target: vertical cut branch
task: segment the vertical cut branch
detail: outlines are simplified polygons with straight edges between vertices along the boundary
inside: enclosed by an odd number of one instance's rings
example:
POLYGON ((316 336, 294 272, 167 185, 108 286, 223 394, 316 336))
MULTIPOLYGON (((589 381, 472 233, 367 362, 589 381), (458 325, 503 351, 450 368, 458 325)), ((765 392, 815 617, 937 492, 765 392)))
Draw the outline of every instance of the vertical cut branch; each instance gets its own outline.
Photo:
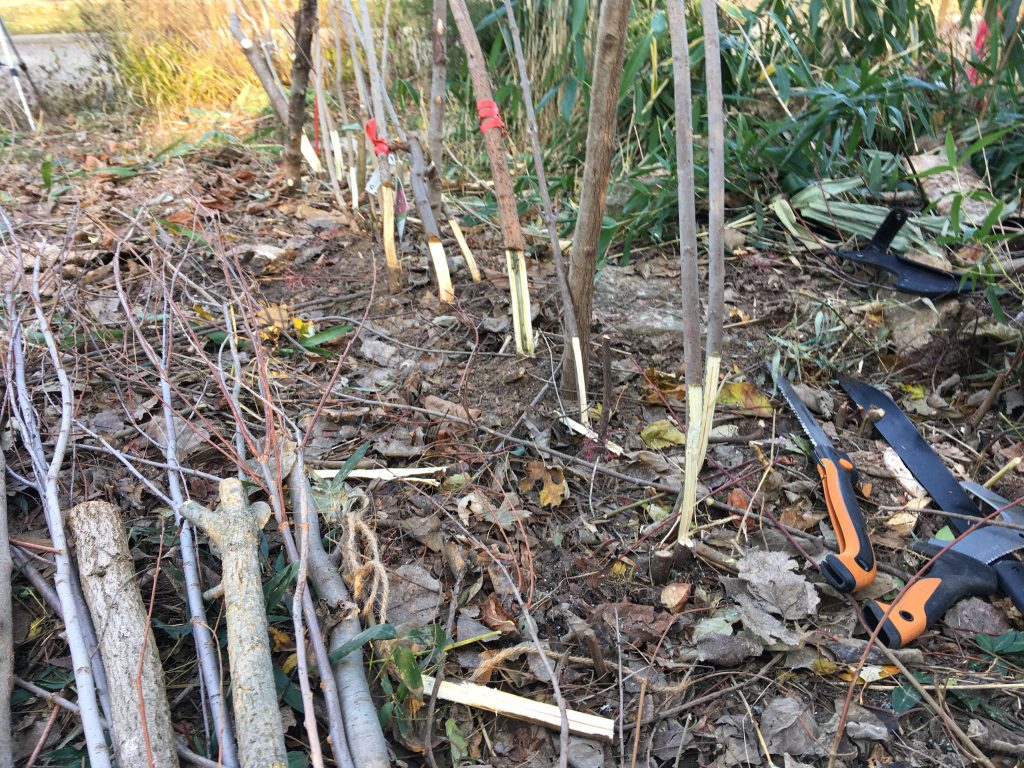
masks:
POLYGON ((305 118, 305 102, 311 64, 311 48, 313 33, 317 23, 317 0, 303 0, 295 15, 295 44, 292 65, 290 95, 288 103, 284 157, 285 182, 291 189, 296 190, 301 186, 302 160, 301 143, 305 118))
POLYGON ((679 505, 680 518, 679 529, 680 541, 688 540, 696 499, 699 448, 705 411, 703 356, 700 329, 700 302, 696 231, 692 117, 692 100, 689 49, 683 0, 668 0, 668 16, 672 50, 674 81, 678 215, 680 235, 680 263, 687 420, 686 456, 682 492, 679 505))
POLYGON ((589 423, 586 389, 586 369, 583 358, 578 326, 570 292, 553 207, 548 188, 531 88, 519 30, 511 0, 503 0, 509 29, 518 66, 520 84, 527 116, 527 126, 542 205, 543 216, 547 227, 555 268, 562 308, 563 328, 567 350, 571 350, 570 358, 574 369, 580 415, 580 420, 584 425, 589 423))
POLYGON ((421 144, 417 135, 408 135, 408 141, 412 162, 410 178, 412 189, 422 223, 438 286, 438 298, 441 303, 449 304, 454 302, 454 294, 447 262, 433 208, 429 199, 429 192, 425 178, 425 161, 421 144))
POLYGON ((241 482, 234 477, 220 481, 220 503, 215 512, 191 500, 180 507, 181 514, 202 530, 219 549, 221 558, 231 678, 233 685, 233 708, 239 739, 240 760, 243 768, 287 768, 287 757, 282 722, 278 709, 259 562, 258 533, 270 516, 270 508, 260 501, 250 507, 241 482))
POLYGON ((318 29, 312 42, 314 91, 318 107, 317 112, 325 159, 332 191, 339 209, 343 210, 348 208, 342 192, 339 178, 342 172, 340 146, 334 144, 336 133, 333 128, 332 119, 324 85, 325 72, 320 30, 318 29))
POLYGON ((67 512, 66 518, 75 546, 84 595, 93 619, 103 638, 100 648, 111 694, 112 718, 112 738, 117 764, 123 766, 177 766, 178 762, 162 668, 146 610, 137 588, 134 569, 123 521, 118 509, 107 503, 95 501, 77 505, 67 512))
MULTIPOLYGON (((615 145, 616 113, 621 81, 627 20, 630 4, 629 0, 603 0, 600 11, 593 67, 584 170, 581 184, 579 212, 574 233, 569 272, 569 282, 575 313, 579 326, 582 356, 585 370, 589 361, 593 287, 597 262, 597 253, 615 145)), ((575 376, 574 369, 566 366, 562 374, 562 388, 572 390, 575 376)))
POLYGON ((709 261, 708 284, 708 308, 705 383, 705 417, 702 431, 700 465, 704 461, 719 388, 719 372, 721 363, 724 316, 724 235, 725 179, 724 162, 725 140, 724 134, 725 126, 717 0, 702 0, 708 113, 709 230, 708 241, 709 261))
POLYGON ((440 215, 442 199, 443 155, 443 122, 446 100, 447 56, 447 0, 433 0, 431 28, 432 52, 432 71, 427 142, 430 159, 434 168, 434 173, 431 177, 430 198, 436 215, 440 215))
POLYGON ((497 114, 484 56, 467 7, 464 0, 448 0, 463 45, 477 103, 478 115, 491 170, 498 210, 505 242, 506 261, 510 282, 510 292, 516 348, 520 354, 533 355, 534 347, 529 290, 525 260, 525 244, 516 207, 513 187, 504 144, 504 126, 497 114))
POLYGON ((288 122, 288 101, 284 92, 271 69, 266 57, 257 49, 256 44, 250 37, 243 32, 235 3, 231 2, 229 6, 229 30, 240 46, 245 56, 268 96, 272 110, 282 126, 286 126, 288 122))
MULTIPOLYGON (((395 190, 390 163, 390 149, 387 143, 387 127, 385 107, 385 86, 383 76, 378 65, 368 7, 365 0, 359 0, 361 32, 356 31, 366 58, 370 82, 370 98, 372 105, 373 122, 367 124, 367 133, 374 148, 380 180, 379 201, 381 207, 384 247, 389 279, 389 288, 394 292, 402 286, 401 266, 398 258, 395 240, 395 225, 394 216, 395 190)), ((350 26, 356 29, 356 23, 350 0, 343 0, 352 16, 350 26)))

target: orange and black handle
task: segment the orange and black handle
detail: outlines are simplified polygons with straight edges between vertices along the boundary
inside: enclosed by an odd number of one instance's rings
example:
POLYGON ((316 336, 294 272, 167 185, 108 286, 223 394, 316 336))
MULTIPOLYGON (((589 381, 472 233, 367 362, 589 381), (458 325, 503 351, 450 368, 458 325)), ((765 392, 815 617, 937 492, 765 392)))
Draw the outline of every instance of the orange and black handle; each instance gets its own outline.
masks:
POLYGON ((828 555, 820 564, 823 576, 839 591, 845 593, 856 591, 871 583, 875 578, 877 566, 864 518, 859 508, 854 489, 856 471, 848 456, 834 448, 817 446, 817 467, 822 483, 830 520, 838 541, 839 553, 828 555))
MULTIPOLYGON (((971 596, 988 596, 998 589, 997 573, 991 566, 954 550, 946 550, 936 560, 923 577, 914 582, 892 605, 878 601, 871 601, 865 605, 865 618, 872 631, 882 624, 877 637, 888 647, 899 648, 916 639, 942 617, 950 607, 960 599, 971 596)), ((933 556, 940 549, 930 543, 913 547, 933 556)))

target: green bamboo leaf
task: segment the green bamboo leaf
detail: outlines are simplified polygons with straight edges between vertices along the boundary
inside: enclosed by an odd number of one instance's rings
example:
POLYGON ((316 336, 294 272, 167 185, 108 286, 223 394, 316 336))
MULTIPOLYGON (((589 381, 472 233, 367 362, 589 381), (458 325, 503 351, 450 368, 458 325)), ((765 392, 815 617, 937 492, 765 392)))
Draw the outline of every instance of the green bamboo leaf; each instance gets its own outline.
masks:
POLYGON ((302 346, 308 349, 326 344, 331 342, 353 330, 353 326, 349 324, 343 324, 329 328, 314 334, 301 341, 302 346))
POLYGON ((397 635, 393 626, 389 624, 377 624, 362 631, 341 646, 330 653, 328 657, 331 664, 334 665, 367 643, 376 640, 386 640, 395 639, 397 635))
POLYGON ((415 656, 409 648, 400 645, 393 652, 392 659, 403 683, 412 692, 419 693, 423 687, 422 675, 416 661, 415 656))

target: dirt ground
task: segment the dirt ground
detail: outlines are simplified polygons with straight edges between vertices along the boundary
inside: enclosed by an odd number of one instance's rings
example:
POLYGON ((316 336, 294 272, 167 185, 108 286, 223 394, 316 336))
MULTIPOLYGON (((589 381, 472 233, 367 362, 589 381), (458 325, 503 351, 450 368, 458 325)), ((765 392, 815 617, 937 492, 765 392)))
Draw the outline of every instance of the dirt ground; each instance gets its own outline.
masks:
MULTIPOLYGON (((752 232, 736 232, 727 259, 725 382, 701 484, 697 548, 677 555, 668 573, 651 563, 675 539, 673 505, 682 477, 684 414, 678 264, 671 247, 623 267, 609 261, 596 277, 589 396, 597 439, 573 432, 561 417, 580 414, 556 385, 563 347, 553 266, 547 258, 530 264, 537 355, 527 359, 514 354, 499 230, 468 217, 463 222, 484 277, 474 284, 452 238, 446 241, 458 299, 439 307, 419 226, 410 218, 401 248, 405 287, 390 294, 374 220, 334 210, 325 184, 288 199, 273 158, 239 143, 183 145, 155 157, 139 134, 79 121, 26 145, 6 146, 0 165, 0 206, 12 224, 2 237, 45 266, 44 291, 74 384, 76 425, 62 483, 67 505, 100 498, 121 507, 144 598, 157 580, 152 619, 168 679, 176 730, 199 750, 203 729, 174 536, 163 505, 103 445, 113 445, 159 488, 167 484, 158 449, 159 393, 114 283, 115 262, 137 325, 151 342, 160 338, 162 317, 173 316, 172 383, 189 496, 204 502, 246 461, 233 447, 237 419, 264 439, 268 398, 283 421, 306 435, 304 459, 309 470, 337 468, 364 445, 360 469, 438 467, 424 482, 351 479, 317 485, 331 541, 342 542, 354 508, 370 531, 358 558, 373 567, 353 587, 367 622, 388 622, 436 675, 438 646, 456 645, 441 657, 447 680, 469 680, 548 702, 554 690, 539 652, 549 653, 566 706, 615 720, 612 744, 571 738, 568 760, 574 766, 972 766, 965 737, 997 766, 1011 766, 1024 752, 1020 681, 1024 668, 1024 622, 1006 598, 994 596, 963 601, 918 641, 892 655, 867 644, 857 605, 895 593, 926 562, 907 547, 946 526, 945 518, 920 504, 906 473, 834 381, 841 372, 883 387, 900 403, 955 474, 982 482, 1024 452, 1020 379, 1010 375, 975 431, 967 424, 1020 343, 1019 300, 1010 284, 994 306, 981 293, 932 303, 890 291, 828 257, 771 246, 752 232), (770 381, 774 367, 806 385, 805 399, 861 472, 863 509, 882 568, 874 585, 853 600, 829 588, 813 563, 836 544, 806 440, 770 381), (239 351, 245 387, 236 411, 216 383, 231 317, 249 335, 239 351), (311 349, 298 342, 315 334, 325 337, 311 349)), ((429 724, 423 699, 399 686, 389 644, 380 644, 370 674, 396 760, 422 766, 429 748, 440 765, 549 766, 558 758, 558 731, 439 701, 429 724)), ((16 670, 46 690, 68 693, 73 682, 59 621, 21 574, 15 582, 16 670)), ((42 744, 37 765, 77 765, 82 753, 76 717, 64 712, 48 725, 49 704, 19 689, 15 698, 15 734, 21 761, 42 744)), ((306 754, 297 693, 288 583, 268 606, 289 750, 306 754)), ((32 474, 10 426, 4 426, 11 536, 32 544, 48 541, 36 493, 15 478, 32 474)), ((279 531, 265 529, 264 577, 274 585, 286 568, 279 531)), ((53 391, 37 369, 31 382, 42 421, 53 435, 53 391)), ((1008 500, 1024 496, 1024 476, 1018 467, 994 485, 1008 500)), ((201 556, 206 587, 217 583, 219 562, 204 540, 201 556)), ((8 257, 0 275, 25 290, 25 272, 8 257)))

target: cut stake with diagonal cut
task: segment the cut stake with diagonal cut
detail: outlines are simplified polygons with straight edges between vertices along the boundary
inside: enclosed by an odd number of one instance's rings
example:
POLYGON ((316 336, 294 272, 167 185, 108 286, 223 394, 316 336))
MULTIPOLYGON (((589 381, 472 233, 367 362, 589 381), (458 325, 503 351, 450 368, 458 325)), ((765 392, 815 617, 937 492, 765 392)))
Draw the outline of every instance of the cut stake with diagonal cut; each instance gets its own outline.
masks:
POLYGON ((448 0, 464 48, 476 98, 481 130, 490 163, 498 210, 504 237, 509 280, 516 348, 520 354, 533 355, 534 347, 529 291, 525 259, 525 244, 516 208, 512 180, 508 167, 503 137, 504 128, 493 100, 490 79, 486 70, 485 59, 468 10, 464 0, 448 0))
POLYGON ((667 6, 673 63, 676 118, 677 183, 679 204, 681 290, 683 307, 684 360, 687 395, 687 426, 683 486, 679 504, 678 543, 689 545, 696 503, 697 478, 705 460, 720 384, 724 303, 724 114, 722 100, 720 52, 716 0, 702 0, 708 104, 709 236, 708 315, 706 341, 706 355, 702 355, 700 340, 699 283, 697 252, 689 48, 683 0, 669 0, 667 6))
MULTIPOLYGON (((582 425, 589 425, 589 408, 586 392, 586 375, 578 325, 572 301, 552 204, 548 188, 530 82, 514 10, 510 0, 503 0, 506 11, 506 22, 508 26, 518 67, 522 94, 527 117, 527 122, 543 213, 549 236, 562 306, 563 329, 567 345, 571 351, 580 417, 582 425)), ((607 402, 602 407, 611 407, 607 402)))

